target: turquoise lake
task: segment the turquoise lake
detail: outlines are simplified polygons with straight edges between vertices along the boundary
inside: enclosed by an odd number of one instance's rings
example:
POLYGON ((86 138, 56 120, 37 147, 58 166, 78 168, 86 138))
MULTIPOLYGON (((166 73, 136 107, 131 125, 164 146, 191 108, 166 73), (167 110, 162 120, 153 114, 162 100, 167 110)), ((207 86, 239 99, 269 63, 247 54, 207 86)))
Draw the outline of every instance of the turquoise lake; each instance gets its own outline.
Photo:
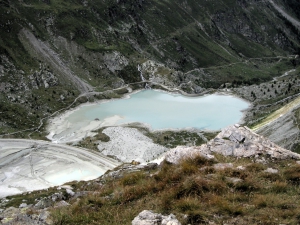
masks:
POLYGON ((84 106, 70 114, 66 119, 72 124, 81 121, 94 121, 96 118, 100 120, 117 115, 123 118, 116 123, 119 124, 137 122, 146 124, 154 130, 163 129, 177 129, 194 128, 210 130, 218 130, 227 126, 237 123, 242 119, 243 115, 242 111, 248 108, 250 104, 242 99, 233 96, 216 94, 198 97, 188 97, 177 94, 171 94, 164 92, 152 90, 144 90, 136 93, 131 94, 129 98, 119 99, 91 105, 84 106))

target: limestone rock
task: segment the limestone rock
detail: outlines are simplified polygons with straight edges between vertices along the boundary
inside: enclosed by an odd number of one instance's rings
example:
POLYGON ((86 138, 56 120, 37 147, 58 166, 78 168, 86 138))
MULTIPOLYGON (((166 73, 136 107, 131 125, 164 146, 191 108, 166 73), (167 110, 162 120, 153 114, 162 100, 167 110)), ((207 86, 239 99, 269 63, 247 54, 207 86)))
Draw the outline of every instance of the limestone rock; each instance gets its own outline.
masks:
POLYGON ((271 158, 282 159, 292 158, 299 159, 300 155, 291 151, 284 149, 265 138, 256 134, 246 127, 229 126, 229 127, 224 129, 218 134, 216 138, 210 141, 207 145, 210 151, 219 153, 225 155, 230 155, 238 157, 248 157, 258 155, 265 155, 271 157, 271 158), (220 144, 220 139, 223 139, 222 144, 220 144), (229 140, 225 139, 228 138, 229 140))
POLYGON ((269 168, 264 171, 264 172, 268 173, 277 174, 278 172, 278 170, 277 169, 269 168))
POLYGON ((23 204, 20 204, 19 208, 26 208, 27 206, 27 204, 25 203, 21 203, 23 204))
POLYGON ((66 189, 67 194, 71 195, 69 196, 74 196, 75 195, 75 191, 74 193, 71 189, 66 189))
POLYGON ((243 166, 242 166, 235 167, 239 170, 243 170, 247 169, 243 166))
POLYGON ((36 71, 30 76, 29 77, 31 81, 31 84, 32 88, 37 89, 40 87, 48 88, 54 86, 56 86, 58 83, 58 78, 52 73, 44 68, 40 68, 42 69, 40 71, 36 71))
POLYGON ((182 159, 192 157, 199 155, 210 158, 214 156, 210 154, 215 153, 221 154, 226 156, 245 157, 256 157, 259 161, 258 157, 264 159, 264 157, 278 159, 300 159, 300 155, 291 151, 284 149, 267 139, 262 136, 258 135, 246 127, 233 126, 229 126, 221 131, 215 138, 207 143, 200 146, 188 147, 184 146, 180 146, 170 150, 166 155, 165 158, 169 162, 177 164, 182 159))
POLYGON ((153 212, 148 210, 143 210, 137 217, 136 216, 132 222, 132 225, 181 225, 181 224, 176 218, 173 214, 167 215, 169 216, 164 216, 160 214, 154 213, 153 212))
POLYGON ((70 205, 70 204, 63 200, 59 202, 58 202, 53 206, 56 208, 65 207, 70 205))
POLYGON ((39 220, 42 221, 47 221, 47 220, 50 215, 51 214, 47 211, 43 211, 39 216, 39 220))
POLYGON ((51 198, 53 202, 63 200, 64 198, 63 194, 61 193, 55 193, 51 195, 51 198))
POLYGON ((209 159, 213 159, 215 157, 209 153, 211 153, 204 144, 201 146, 200 147, 198 146, 189 147, 183 146, 177 146, 176 148, 172 149, 166 153, 165 158, 165 160, 171 163, 177 164, 183 159, 192 158, 198 155, 209 159))
POLYGON ((35 206, 35 208, 42 209, 47 208, 53 205, 52 199, 48 198, 42 198, 35 206))
POLYGON ((46 225, 53 224, 50 218, 50 214, 47 210, 42 210, 34 211, 39 214, 32 213, 32 211, 28 212, 25 208, 18 208, 10 207, 1 212, 0 219, 0 224, 13 225, 46 225))

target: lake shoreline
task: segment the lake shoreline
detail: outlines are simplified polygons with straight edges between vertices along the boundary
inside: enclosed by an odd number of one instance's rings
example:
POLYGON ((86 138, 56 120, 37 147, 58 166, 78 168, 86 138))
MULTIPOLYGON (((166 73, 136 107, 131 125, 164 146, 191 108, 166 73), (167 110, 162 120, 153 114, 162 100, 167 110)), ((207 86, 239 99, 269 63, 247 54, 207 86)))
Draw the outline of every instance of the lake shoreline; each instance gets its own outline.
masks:
MULTIPOLYGON (((59 115, 55 117, 48 120, 47 130, 49 133, 46 137, 53 142, 57 142, 55 139, 55 135, 59 132, 54 132, 57 131, 62 132, 70 127, 70 124, 64 122, 68 116, 86 106, 91 106, 95 105, 114 101, 122 99, 127 99, 132 97, 130 96, 140 92, 144 89, 140 89, 132 92, 124 94, 121 98, 100 100, 92 103, 90 102, 81 104, 73 109, 67 110, 59 115)), ((83 138, 89 136, 94 136, 96 133, 92 131, 99 129, 103 127, 116 126, 130 126, 131 122, 129 123, 125 122, 120 124, 117 122, 123 118, 119 115, 114 115, 114 116, 106 118, 104 120, 98 120, 96 117, 94 121, 90 121, 90 124, 83 129, 76 130, 76 132, 83 132, 71 141, 60 142, 62 143, 79 141, 83 138)), ((151 125, 142 122, 138 122, 140 127, 145 127, 151 132, 164 131, 168 130, 173 131, 179 131, 183 130, 190 131, 194 130, 211 132, 215 132, 221 129, 211 129, 190 127, 182 128, 172 128, 154 129, 151 125)), ((246 113, 249 109, 251 107, 251 103, 240 97, 235 95, 231 91, 230 93, 222 91, 217 91, 211 94, 206 94, 202 95, 203 97, 212 95, 227 96, 237 98, 241 100, 249 105, 244 111, 242 116, 238 123, 243 123, 246 113)), ((163 90, 159 89, 152 89, 155 91, 165 93, 174 96, 174 95, 183 96, 189 99, 195 97, 182 95, 181 93, 176 93, 163 90)))

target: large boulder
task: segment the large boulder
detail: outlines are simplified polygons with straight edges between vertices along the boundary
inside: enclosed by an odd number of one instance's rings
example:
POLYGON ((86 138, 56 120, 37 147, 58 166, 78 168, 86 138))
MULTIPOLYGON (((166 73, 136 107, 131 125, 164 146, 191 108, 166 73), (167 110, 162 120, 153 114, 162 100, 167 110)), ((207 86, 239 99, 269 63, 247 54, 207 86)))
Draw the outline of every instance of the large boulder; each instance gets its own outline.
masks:
POLYGON ((263 155, 267 156, 271 158, 281 159, 285 159, 290 158, 299 159, 300 155, 298 154, 282 148, 269 140, 255 133, 247 127, 240 127, 237 125, 233 125, 235 126, 230 126, 222 130, 216 137, 216 138, 207 143, 207 147, 211 152, 215 152, 220 154, 239 157, 247 157, 263 155))
POLYGON ((168 151, 165 156, 166 161, 171 162, 169 163, 177 164, 182 160, 190 158, 193 158, 197 156, 201 156, 206 158, 209 159, 213 159, 214 157, 215 156, 211 155, 211 151, 208 149, 206 145, 203 145, 199 146, 195 146, 191 147, 183 146, 178 146, 175 148, 168 151))
POLYGON ((35 208, 40 209, 44 209, 49 207, 53 205, 53 202, 51 198, 45 198, 47 197, 41 199, 41 201, 40 199, 36 205, 35 203, 35 208))
POLYGON ((226 156, 245 157, 254 157, 265 156, 270 158, 279 159, 300 159, 300 155, 291 151, 285 149, 275 144, 269 140, 255 133, 247 127, 241 127, 238 125, 234 125, 228 127, 224 129, 213 139, 206 144, 199 146, 189 147, 183 146, 179 146, 171 150, 166 154, 165 159, 169 162, 173 163, 177 163, 182 159, 190 157, 194 157, 196 155, 200 155, 208 158, 212 158, 211 154, 216 153, 221 154, 226 156))

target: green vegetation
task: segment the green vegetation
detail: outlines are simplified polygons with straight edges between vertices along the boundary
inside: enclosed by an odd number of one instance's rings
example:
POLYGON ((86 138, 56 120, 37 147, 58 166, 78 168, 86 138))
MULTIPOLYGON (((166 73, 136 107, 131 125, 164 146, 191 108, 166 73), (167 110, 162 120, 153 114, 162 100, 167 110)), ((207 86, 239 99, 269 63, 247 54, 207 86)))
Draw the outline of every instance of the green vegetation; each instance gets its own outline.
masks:
MULTIPOLYGON (((284 107, 298 97, 299 93, 299 72, 295 71, 289 74, 272 81, 249 87, 248 88, 248 92, 243 92, 242 96, 250 101, 254 101, 253 106, 248 113, 249 116, 246 117, 246 122, 247 126, 253 127, 261 123, 266 117, 280 108, 284 107), (251 90, 251 96, 249 95, 251 90)), ((298 119, 297 109, 295 109, 295 124, 298 124, 298 119)), ((242 92, 237 91, 241 94, 242 92)))
MULTIPOLYGON (((128 126, 139 130, 145 135, 152 139, 154 143, 164 146, 168 148, 174 148, 179 145, 192 146, 199 146, 205 143, 213 138, 217 135, 217 132, 200 132, 183 130, 181 131, 156 131, 152 132, 147 128, 139 126, 134 126, 133 124, 128 126)), ((92 137, 87 137, 82 140, 78 142, 77 146, 83 147, 89 149, 98 151, 97 144, 98 141, 107 142, 111 139, 108 136, 102 132, 106 127, 104 127, 94 132, 98 133, 92 137)))
POLYGON ((213 67, 204 70, 212 75, 216 79, 218 79, 219 83, 224 83, 229 82, 238 83, 246 85, 257 84, 271 80, 274 77, 282 75, 285 72, 294 68, 293 64, 291 59, 286 58, 279 61, 277 58, 271 59, 265 58, 267 59, 255 59, 241 63, 238 63, 221 67, 213 67))
POLYGON ((183 130, 184 131, 162 131, 152 132, 146 131, 145 135, 146 135, 150 138, 156 143, 164 146, 170 148, 174 148, 177 146, 182 145, 199 146, 202 144, 206 143, 206 140, 209 140, 213 138, 218 134, 216 133, 202 132, 187 131, 183 130))
POLYGON ((95 136, 91 137, 87 137, 78 142, 77 146, 83 147, 89 149, 97 151, 99 151, 97 147, 97 143, 98 141, 107 142, 110 140, 110 137, 106 135, 106 134, 102 132, 105 128, 105 127, 102 128, 94 132, 98 132, 97 133, 95 136))
MULTIPOLYGON (((26 129, 30 129, 38 124, 39 120, 72 102, 79 93, 62 75, 60 69, 54 67, 48 58, 40 56, 20 31, 24 28, 28 30, 52 49, 55 56, 77 76, 94 87, 96 91, 104 91, 118 88, 121 84, 140 81, 137 65, 149 59, 163 64, 154 75, 160 77, 176 86, 191 81, 196 85, 207 88, 218 88, 225 83, 233 83, 242 85, 260 83, 271 79, 292 68, 297 68, 299 64, 298 59, 283 58, 299 52, 299 42, 297 29, 273 12, 271 8, 260 2, 242 3, 230 0, 198 2, 194 0, 158 1, 142 1, 130 0, 118 2, 114 1, 97 2, 93 1, 61 0, 34 1, 24 0, 22 1, 2 1, 0 5, 1 21, 0 53, 1 77, 0 104, 5 103, 4 115, 0 121, 0 134, 26 129), (33 88, 31 84, 37 77, 32 78, 32 73, 47 70, 59 81, 55 84, 51 84, 48 92, 41 81, 37 88, 33 88), (10 110, 27 111, 29 122, 19 116, 13 116, 10 110), (51 90, 64 95, 65 100, 59 100, 58 96, 51 94, 51 90), (18 101, 13 101, 17 96, 21 96, 18 101)), ((281 3, 289 7, 289 13, 297 13, 298 4, 294 1, 281 3)), ((194 88, 182 87, 185 91, 193 92, 194 88)), ((140 83, 132 88, 143 88, 140 83)))
MULTIPOLYGON (((48 190, 34 191, 28 194, 28 192, 24 197, 23 193, 22 195, 18 195, 10 196, 6 197, 6 198, 8 201, 6 205, 4 206, 7 208, 12 206, 17 207, 21 204, 25 202, 28 205, 32 204, 36 204, 38 200, 43 199, 41 198, 47 197, 55 193, 57 193, 58 191, 56 187, 52 187, 54 188, 48 188, 48 190)), ((66 193, 64 189, 63 188, 60 192, 65 195, 66 193)))

